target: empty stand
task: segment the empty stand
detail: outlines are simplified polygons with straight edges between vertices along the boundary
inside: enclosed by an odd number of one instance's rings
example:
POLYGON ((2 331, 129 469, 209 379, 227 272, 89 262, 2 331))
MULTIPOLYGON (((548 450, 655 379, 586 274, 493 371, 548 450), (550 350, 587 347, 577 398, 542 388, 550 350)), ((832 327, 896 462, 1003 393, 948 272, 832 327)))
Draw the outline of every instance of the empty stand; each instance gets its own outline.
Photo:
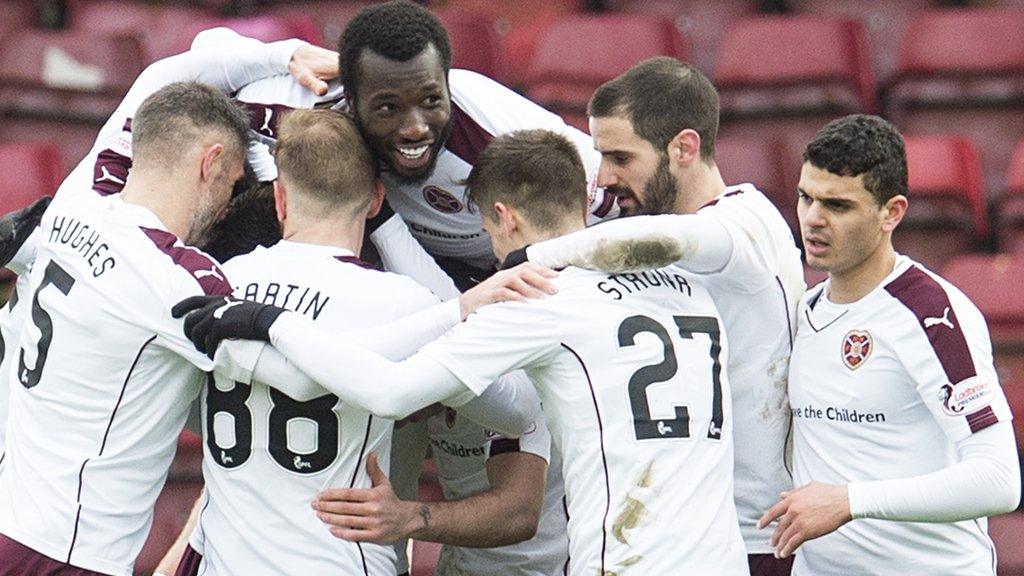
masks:
POLYGON ((723 115, 776 115, 788 113, 817 113, 821 111, 836 113, 876 110, 875 86, 863 30, 857 21, 817 16, 763 16, 743 19, 730 26, 723 40, 714 76, 716 85, 721 92, 723 115))
POLYGON ((904 0, 788 0, 789 5, 796 13, 838 16, 858 20, 867 34, 869 49, 877 79, 887 79, 895 70, 898 47, 904 31, 915 12, 935 6, 938 2, 931 0, 919 0, 915 2, 908 2, 904 0))
MULTIPOLYGON (((987 320, 994 345, 998 349, 1011 349, 1019 345, 1024 346, 1024 306, 1013 288, 1024 285, 1024 255, 965 255, 952 260, 943 269, 943 276, 963 291, 981 311, 987 320)), ((1014 375, 1024 384, 1024 373, 1014 375)))
POLYGON ((778 140, 787 151, 790 162, 798 172, 800 154, 806 144, 823 125, 836 117, 853 112, 872 111, 876 105, 874 83, 862 30, 856 21, 817 16, 765 16, 743 19, 733 24, 724 37, 714 76, 721 98, 721 121, 720 134, 724 137, 770 138, 778 140))
POLYGON ((333 49, 337 48, 340 37, 345 25, 352 19, 359 10, 368 5, 377 3, 371 0, 304 0, 296 2, 274 2, 260 8, 259 14, 282 16, 289 18, 308 18, 313 21, 320 31, 321 45, 333 49))
POLYGON ((196 21, 216 19, 216 13, 211 10, 184 6, 148 4, 126 0, 67 0, 69 26, 72 30, 105 34, 126 34, 137 35, 145 50, 144 58, 147 63, 180 52, 182 31, 190 30, 196 21))
POLYGON ((143 67, 140 45, 134 38, 72 31, 56 32, 27 29, 9 36, 0 46, 0 141, 50 141, 58 143, 63 148, 65 165, 73 165, 90 149, 99 128, 113 110, 143 67))
POLYGON ((595 89, 601 84, 624 72, 638 61, 660 55, 669 55, 682 59, 686 57, 683 39, 670 20, 654 17, 619 15, 571 16, 557 21, 547 28, 540 39, 528 73, 527 96, 555 112, 561 113, 585 129, 586 105, 595 89))
POLYGON ((28 28, 35 24, 36 20, 36 13, 32 2, 24 1, 11 1, 7 2, 0 2, 0 43, 7 34, 22 29, 28 28))
POLYGON ((1024 531, 1024 512, 1018 511, 994 517, 989 519, 989 532, 998 552, 998 575, 1003 576, 1024 576, 1024 539, 1020 538, 1024 531))
POLYGON ((989 226, 982 187, 981 168, 977 150, 970 140, 957 136, 937 136, 915 137, 905 137, 909 180, 909 210, 894 236, 894 244, 898 251, 905 253, 934 270, 938 270, 953 256, 983 245, 988 240, 989 226))
POLYGON ((484 13, 458 10, 438 11, 436 14, 449 33, 454 67, 472 70, 499 80, 504 79, 504 65, 500 46, 501 38, 492 18, 484 13))
POLYGON ((745 137, 727 137, 717 139, 715 160, 726 183, 731 185, 749 182, 758 187, 776 206, 794 231, 797 229, 795 184, 800 164, 790 162, 785 149, 779 142, 771 138, 745 137))
POLYGON ((690 42, 690 61, 699 69, 708 74, 714 72, 715 56, 719 51, 723 35, 731 22, 753 15, 757 12, 758 0, 648 0, 641 2, 630 0, 606 0, 605 4, 608 9, 617 12, 642 14, 667 18, 673 20, 676 26, 690 42))
POLYGON ((0 215, 26 206, 40 197, 54 194, 65 174, 64 166, 61 157, 61 150, 56 145, 41 143, 0 143, 0 170, 5 176, 0 182, 0 215))
POLYGON ((998 199, 995 205, 995 219, 997 230, 997 240, 999 248, 1004 251, 1019 253, 1024 253, 1024 140, 1021 140, 1013 154, 1006 177, 1006 190, 998 199))
POLYGON ((1002 190, 1004 173, 1013 148, 1024 134, 1024 38, 1019 31, 1024 28, 1024 10, 1000 9, 925 10, 916 14, 908 26, 900 45, 896 75, 886 87, 887 112, 907 134, 959 133, 969 137, 984 151, 983 168, 988 193, 995 194, 1002 190))

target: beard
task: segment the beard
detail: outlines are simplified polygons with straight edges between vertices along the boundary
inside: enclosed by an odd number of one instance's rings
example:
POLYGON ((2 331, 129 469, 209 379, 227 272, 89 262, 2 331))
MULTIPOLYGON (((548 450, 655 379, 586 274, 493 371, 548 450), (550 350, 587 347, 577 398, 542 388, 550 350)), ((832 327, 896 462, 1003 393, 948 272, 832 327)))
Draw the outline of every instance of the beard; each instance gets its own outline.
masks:
POLYGON ((643 192, 643 201, 639 198, 633 190, 625 187, 614 186, 606 188, 606 192, 632 198, 636 204, 635 208, 620 211, 622 216, 674 214, 678 193, 678 181, 669 169, 667 156, 663 155, 656 170, 645 185, 643 192))

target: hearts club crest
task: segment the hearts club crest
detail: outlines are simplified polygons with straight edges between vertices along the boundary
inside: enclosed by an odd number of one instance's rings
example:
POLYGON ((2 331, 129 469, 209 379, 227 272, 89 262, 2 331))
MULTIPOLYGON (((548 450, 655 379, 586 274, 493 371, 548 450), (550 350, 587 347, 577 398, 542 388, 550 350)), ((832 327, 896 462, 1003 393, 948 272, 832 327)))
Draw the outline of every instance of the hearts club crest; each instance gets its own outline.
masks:
POLYGON ((864 364, 870 355, 873 349, 873 341, 871 335, 866 331, 856 330, 852 330, 844 337, 841 351, 844 364, 851 370, 855 370, 864 364))

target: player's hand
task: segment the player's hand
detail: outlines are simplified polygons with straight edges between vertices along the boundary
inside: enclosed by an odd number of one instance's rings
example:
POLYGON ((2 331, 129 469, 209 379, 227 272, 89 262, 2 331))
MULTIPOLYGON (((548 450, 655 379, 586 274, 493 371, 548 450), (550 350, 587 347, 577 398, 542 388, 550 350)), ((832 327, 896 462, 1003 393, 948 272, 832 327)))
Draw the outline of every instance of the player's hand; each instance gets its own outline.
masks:
POLYGON ((758 521, 758 528, 762 529, 778 518, 778 524, 771 539, 776 558, 785 558, 793 554, 802 543, 833 532, 851 519, 847 485, 840 486, 816 482, 812 482, 802 487, 782 493, 781 500, 766 512, 758 521))
POLYGON ((200 352, 204 353, 213 358, 221 341, 225 339, 243 339, 270 342, 269 331, 273 323, 286 310, 274 306, 223 296, 194 296, 183 300, 172 308, 172 315, 176 318, 185 317, 184 332, 200 352))
POLYGON ((557 277, 558 273, 549 268, 527 262, 506 270, 499 271, 460 296, 460 308, 463 320, 480 307, 489 304, 511 300, 524 300, 528 298, 538 298, 557 293, 557 289, 550 279, 557 277))
POLYGON ((39 223, 43 214, 51 201, 51 197, 43 197, 27 207, 10 213, 0 217, 0 266, 5 265, 11 261, 39 223))
POLYGON ((339 77, 339 53, 305 43, 294 52, 289 63, 289 71, 299 84, 318 95, 325 95, 328 89, 327 82, 339 77))
POLYGON ((418 503, 401 501, 395 494, 387 477, 378 465, 377 455, 371 452, 367 459, 366 469, 372 482, 372 489, 332 489, 320 493, 312 505, 320 520, 331 526, 330 531, 337 538, 349 541, 388 544, 409 536, 429 520, 429 512, 425 519, 418 513, 418 503))

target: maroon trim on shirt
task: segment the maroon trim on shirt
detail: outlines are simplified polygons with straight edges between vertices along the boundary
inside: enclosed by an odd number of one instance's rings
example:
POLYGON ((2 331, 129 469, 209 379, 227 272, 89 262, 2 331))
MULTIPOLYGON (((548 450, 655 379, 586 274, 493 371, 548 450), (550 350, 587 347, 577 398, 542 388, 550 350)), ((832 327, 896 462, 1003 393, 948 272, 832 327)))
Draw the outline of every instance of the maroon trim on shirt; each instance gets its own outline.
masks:
POLYGON ((991 406, 987 406, 965 416, 971 432, 974 433, 995 424, 999 422, 998 417, 991 406))
POLYGON ((243 109, 249 114, 250 120, 250 128, 254 131, 264 136, 276 139, 279 123, 284 113, 289 112, 295 108, 280 104, 266 104, 247 102, 239 102, 243 109), (270 111, 271 115, 268 122, 267 115, 267 111, 270 111))
POLYGON ((963 332, 944 288, 928 274, 916 266, 912 266, 897 278, 885 286, 885 290, 913 313, 917 318, 943 368, 949 383, 955 384, 976 375, 974 363, 963 332), (954 325, 953 330, 944 324, 934 325, 930 327, 925 326, 925 320, 929 318, 944 318, 947 307, 949 311, 948 320, 954 325))
POLYGON ((490 448, 489 457, 494 457, 501 454, 516 452, 521 452, 520 440, 516 438, 499 438, 491 441, 490 448))
POLYGON ((598 218, 604 218, 608 214, 615 203, 615 196, 611 194, 605 193, 601 204, 591 213, 598 218))
POLYGON ((475 164, 479 155, 488 144, 494 136, 482 127, 470 116, 456 104, 452 102, 451 108, 452 120, 452 132, 445 146, 448 150, 471 165, 475 164))
POLYGON ((225 275, 216 261, 197 249, 181 244, 175 235, 164 230, 154 229, 139 226, 141 230, 161 251, 170 256, 174 263, 189 272, 196 280, 206 295, 230 296, 233 292, 232 288, 225 275))
MULTIPOLYGON (((93 185, 93 190, 103 196, 120 193, 124 186, 133 163, 132 159, 109 149, 104 149, 98 155, 94 166, 93 185)), ((122 130, 130 133, 132 128, 132 118, 127 118, 122 130)))
POLYGON ((704 205, 700 209, 716 205, 721 199, 737 195, 744 193, 744 190, 738 189, 715 198, 704 205))
POLYGON ((353 264, 362 268, 372 270, 377 270, 377 268, 371 264, 362 260, 357 257, 353 256, 335 256, 334 258, 340 262, 353 264))

